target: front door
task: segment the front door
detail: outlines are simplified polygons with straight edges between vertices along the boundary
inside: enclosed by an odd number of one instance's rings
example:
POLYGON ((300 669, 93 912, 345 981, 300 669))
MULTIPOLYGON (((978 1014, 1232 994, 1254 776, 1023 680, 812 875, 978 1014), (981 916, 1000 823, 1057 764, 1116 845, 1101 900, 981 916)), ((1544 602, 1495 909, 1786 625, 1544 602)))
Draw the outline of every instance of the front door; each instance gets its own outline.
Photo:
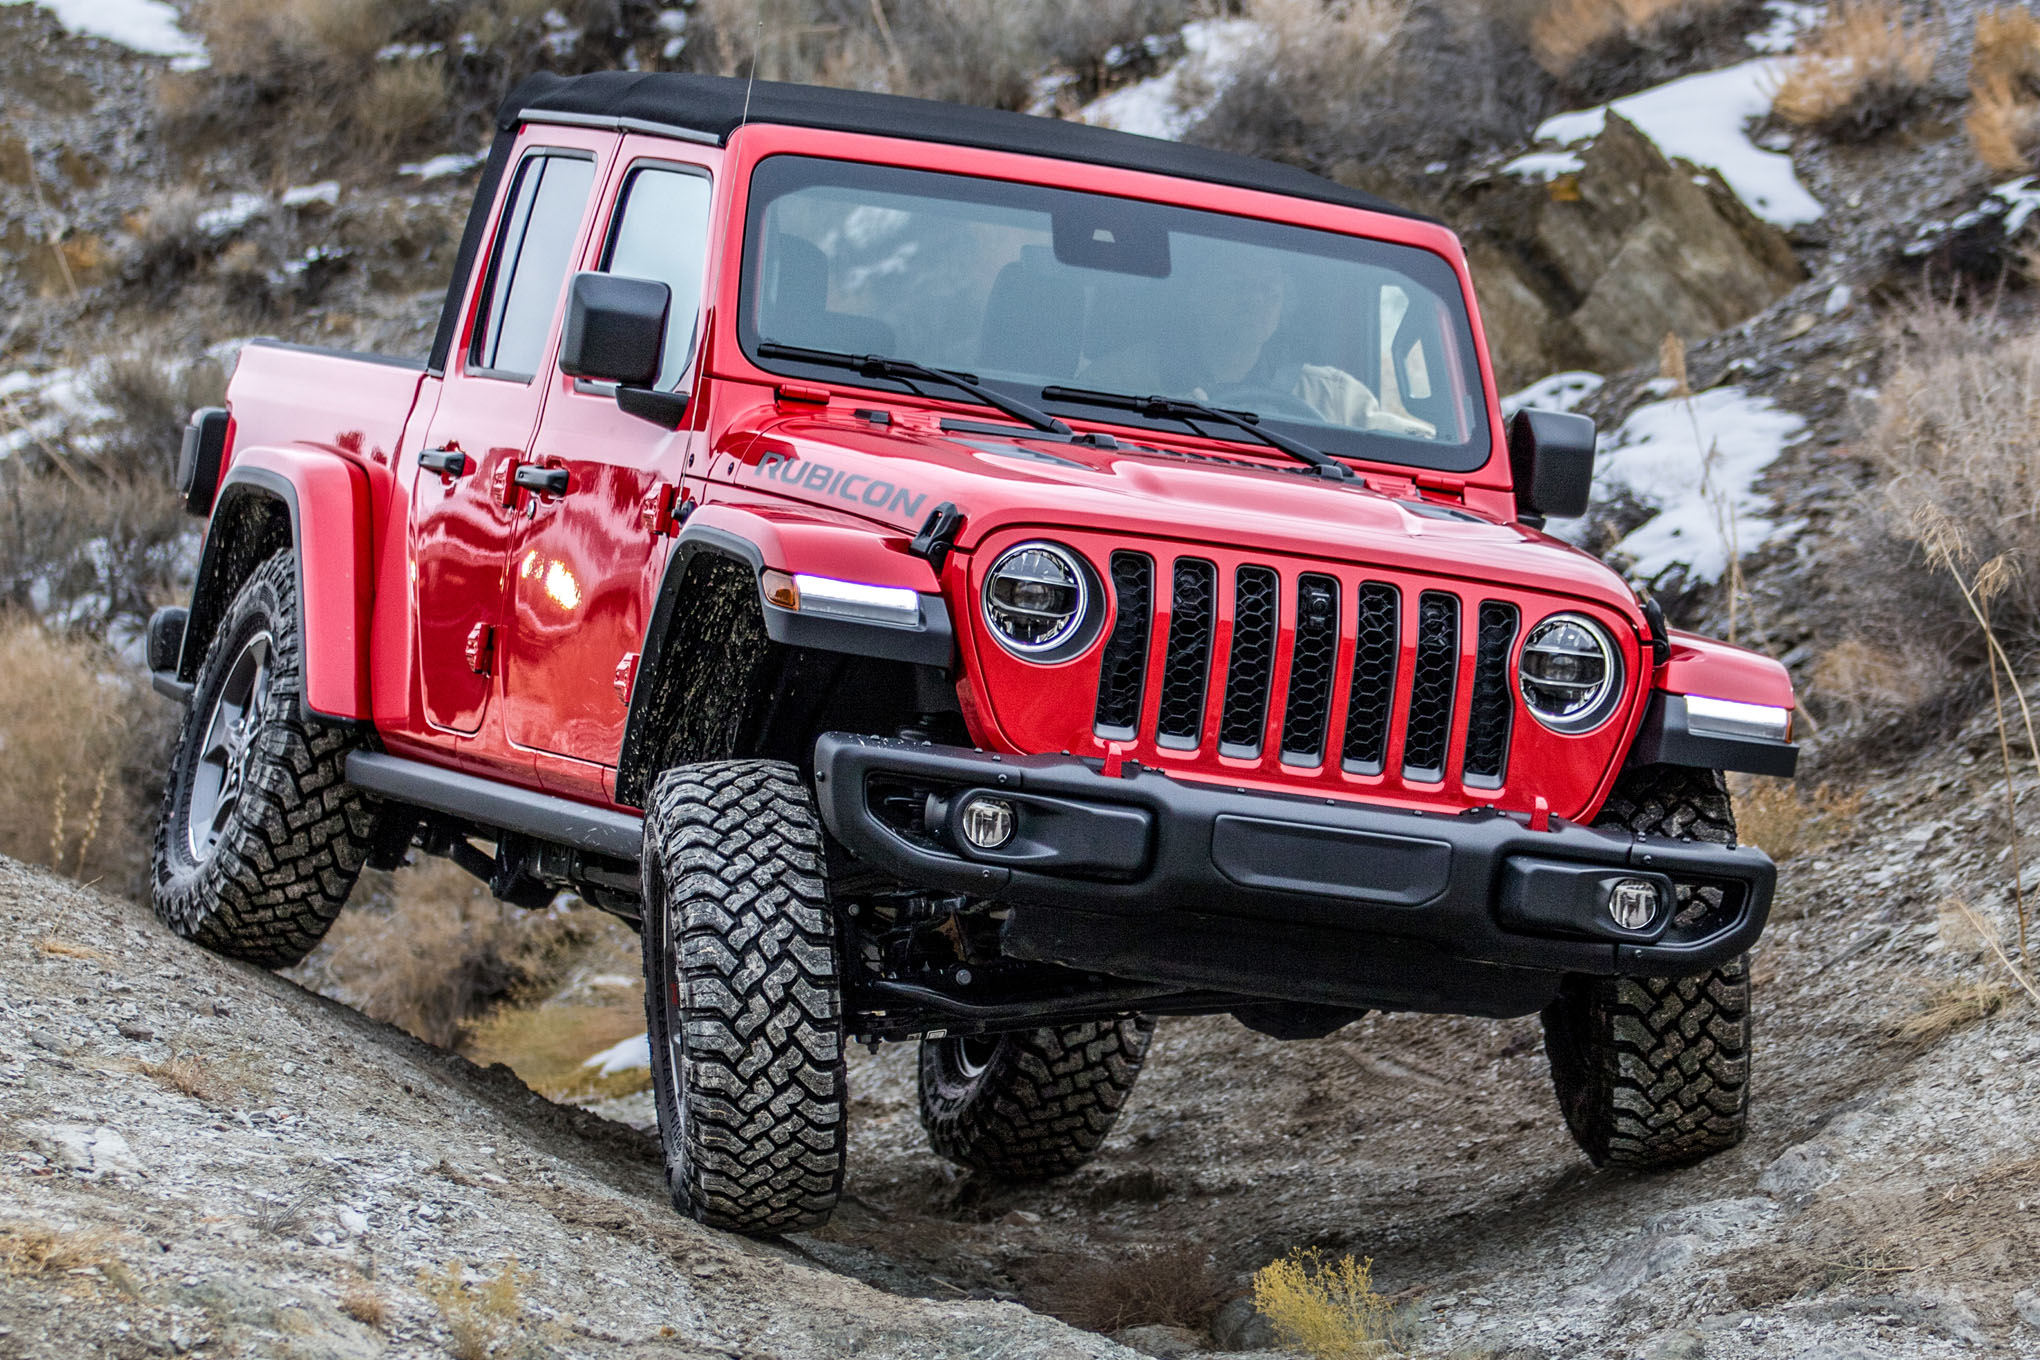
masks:
MULTIPOLYGON (((619 411, 611 387, 555 374, 531 457, 536 463, 568 472, 565 494, 537 496, 515 532, 504 644, 504 731, 513 744, 572 758, 577 765, 540 762, 540 778, 563 793, 598 798, 618 758, 627 712, 628 661, 642 642, 667 541, 658 522, 646 514, 646 498, 679 485, 689 441, 699 440, 704 411, 691 409, 681 431, 667 430, 619 411)), ((587 268, 665 282, 672 292, 659 386, 683 392, 692 386, 712 219, 709 151, 698 164, 676 161, 671 143, 636 146, 627 138, 618 159, 623 169, 605 229, 590 243, 587 268)))
POLYGON ((533 146, 517 161, 497 224, 469 342, 450 358, 448 379, 428 431, 411 502, 418 663, 426 723, 458 734, 478 731, 493 687, 507 555, 520 494, 513 478, 539 421, 547 386, 537 379, 552 348, 556 318, 594 184, 596 162, 587 150, 533 146))

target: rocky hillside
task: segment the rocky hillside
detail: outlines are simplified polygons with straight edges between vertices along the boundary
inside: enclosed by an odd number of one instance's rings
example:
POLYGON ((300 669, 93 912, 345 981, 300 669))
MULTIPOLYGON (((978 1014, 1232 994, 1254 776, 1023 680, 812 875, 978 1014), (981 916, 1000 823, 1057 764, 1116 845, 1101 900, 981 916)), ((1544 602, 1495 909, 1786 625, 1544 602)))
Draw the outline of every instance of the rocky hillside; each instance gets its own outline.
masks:
MULTIPOLYGON (((2040 271, 2040 21, 1966 0, 1831 11, 1774 0, 1419 0, 1391 3, 936 0, 521 4, 68 0, 0 9, 0 596, 85 648, 75 674, 115 669, 149 603, 176 597, 193 540, 161 493, 178 421, 253 334, 419 353, 473 176, 477 110, 515 64, 694 63, 975 98, 1275 154, 1417 203, 1463 231, 1500 370, 1521 403, 1585 409, 1604 430, 1595 516, 1565 531, 1654 588, 1678 623, 1732 635, 1786 661, 1806 703, 1801 788, 1739 787, 1743 834, 1782 862, 1774 924, 1755 958, 1757 1082, 1750 1142, 1695 1169, 1651 1179, 1593 1171, 1563 1135, 1536 1023, 1372 1015, 1323 1041, 1281 1045, 1220 1018, 1164 1023, 1128 1112, 1097 1163, 1047 1188, 1001 1189, 936 1160, 916 1123, 910 1047, 853 1055, 852 1194, 828 1231, 768 1248, 703 1232, 665 1209, 641 1098, 570 1109, 282 980, 208 957, 166 936, 142 908, 6 862, 0 877, 0 1355, 1106 1356, 1247 1351, 1276 1344, 1245 1298, 1255 1271, 1298 1246, 1370 1258, 1414 1354, 1456 1360, 1852 1360, 2040 1352, 2040 1001, 2014 965, 2039 879, 2031 822, 2040 766, 2006 687, 2007 741, 1989 705, 2007 670, 2040 675, 2040 532, 2031 528, 2040 356, 2032 283, 2040 271), (1997 679, 1966 595, 1995 560, 1980 599, 2008 649, 1997 679)), ((0 844, 89 877, 132 869, 160 732, 122 716, 138 702, 101 705, 126 759, 26 745, 0 723, 0 759, 138 782, 101 803, 34 777, 0 781, 0 844)), ((450 1043, 472 1038, 458 1009, 440 1017, 450 1043)))
POLYGON ((991 1355, 1086 1360, 1128 1355, 1112 1343, 1003 1302, 902 1296, 848 1278, 800 1243, 769 1247, 703 1230, 665 1207, 655 1142, 635 1130, 538 1099, 502 1067, 484 1070, 261 971, 220 960, 173 938, 145 909, 0 861, 0 1356, 39 1360, 184 1354, 338 1360, 383 1356, 790 1357, 991 1355))

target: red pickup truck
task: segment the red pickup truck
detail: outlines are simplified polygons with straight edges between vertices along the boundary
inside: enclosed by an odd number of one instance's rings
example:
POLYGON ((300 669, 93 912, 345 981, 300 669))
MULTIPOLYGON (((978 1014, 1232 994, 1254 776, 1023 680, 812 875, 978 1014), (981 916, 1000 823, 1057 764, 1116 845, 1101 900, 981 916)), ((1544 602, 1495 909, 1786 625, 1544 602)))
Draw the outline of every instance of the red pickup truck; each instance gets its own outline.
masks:
POLYGON ((570 890, 641 929, 655 1098, 675 1205, 711 1225, 768 1234, 823 1222, 843 1177, 846 1041, 918 1040, 922 1120, 941 1154, 990 1175, 1047 1177, 1080 1165, 1105 1138, 1139 1071, 1156 1016, 1224 1013, 1280 1039, 1322 1037, 1370 1009, 1542 1017, 1564 1119, 1597 1164, 1674 1166, 1737 1142, 1747 1109, 1748 950, 1767 919, 1775 868, 1735 836, 1721 770, 1791 773, 1793 691, 1778 664, 1666 626, 1617 573, 1541 530, 1586 508, 1595 432, 1581 416, 1527 411, 1503 423, 1462 248, 1445 226, 1295 169, 1078 125, 862 93, 681 75, 531 78, 505 102, 429 356, 418 362, 260 342, 244 349, 224 407, 194 415, 179 477, 192 512, 210 517, 193 599, 151 623, 156 685, 189 705, 155 848, 155 906, 177 931, 234 957, 285 966, 319 941, 362 867, 444 854, 523 906, 570 890))

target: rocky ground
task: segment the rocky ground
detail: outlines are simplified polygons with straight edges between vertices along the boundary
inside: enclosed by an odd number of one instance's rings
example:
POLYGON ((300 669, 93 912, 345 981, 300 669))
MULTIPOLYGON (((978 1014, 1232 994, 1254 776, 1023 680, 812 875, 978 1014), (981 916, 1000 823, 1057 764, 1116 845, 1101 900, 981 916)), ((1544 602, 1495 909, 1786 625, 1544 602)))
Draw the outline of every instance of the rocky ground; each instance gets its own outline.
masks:
POLYGON ((799 1357, 1032 1357, 1105 1360, 1126 1350, 1007 1302, 901 1296, 847 1278, 803 1244, 761 1245, 699 1229, 665 1207, 654 1142, 634 1129, 539 1100, 503 1068, 483 1070, 261 971, 217 959, 175 939, 143 909, 0 860, 0 1356, 39 1360, 186 1354, 331 1360, 376 1356, 799 1357))

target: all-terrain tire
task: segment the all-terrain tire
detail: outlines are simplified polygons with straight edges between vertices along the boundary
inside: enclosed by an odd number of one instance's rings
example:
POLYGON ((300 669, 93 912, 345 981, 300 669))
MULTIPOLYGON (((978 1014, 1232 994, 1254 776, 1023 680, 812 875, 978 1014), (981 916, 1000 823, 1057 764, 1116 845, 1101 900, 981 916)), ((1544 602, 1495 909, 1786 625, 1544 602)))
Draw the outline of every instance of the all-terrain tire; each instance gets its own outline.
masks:
POLYGON ((847 1101, 838 937, 824 869, 823 833, 810 796, 793 766, 761 759, 687 765, 661 774, 649 796, 642 863, 647 1017, 653 1087, 669 1190, 676 1209, 712 1227, 756 1236, 820 1227, 833 1212, 843 1178, 847 1101))
MULTIPOLYGON (((1595 1164, 1651 1171, 1683 1166, 1732 1147, 1744 1138, 1749 1096, 1751 1010, 1748 959, 1745 954, 1702 974, 1673 978, 1567 978, 1559 997, 1541 1013, 1548 1057, 1561 1110, 1575 1140, 1595 1164)), ((1624 773, 1595 824, 1733 846, 1736 826, 1723 779, 1717 772, 1669 766, 1646 766, 1624 773)))
POLYGON ((1093 1158, 1109 1134, 1141 1070, 1154 1030, 1154 1020, 1137 1014, 1113 1021, 1081 1023, 994 1035, 922 1039, 919 1055, 920 1118, 935 1151, 952 1162, 1005 1180, 1040 1180, 1071 1172, 1093 1158))
POLYGON ((259 566, 232 600, 202 660, 170 769, 154 844, 152 882, 155 913, 178 934, 215 952, 269 968, 296 964, 320 941, 343 906, 368 854, 375 812, 367 799, 344 781, 345 756, 360 743, 354 733, 311 716, 302 706, 302 656, 294 556, 286 549, 259 566))

